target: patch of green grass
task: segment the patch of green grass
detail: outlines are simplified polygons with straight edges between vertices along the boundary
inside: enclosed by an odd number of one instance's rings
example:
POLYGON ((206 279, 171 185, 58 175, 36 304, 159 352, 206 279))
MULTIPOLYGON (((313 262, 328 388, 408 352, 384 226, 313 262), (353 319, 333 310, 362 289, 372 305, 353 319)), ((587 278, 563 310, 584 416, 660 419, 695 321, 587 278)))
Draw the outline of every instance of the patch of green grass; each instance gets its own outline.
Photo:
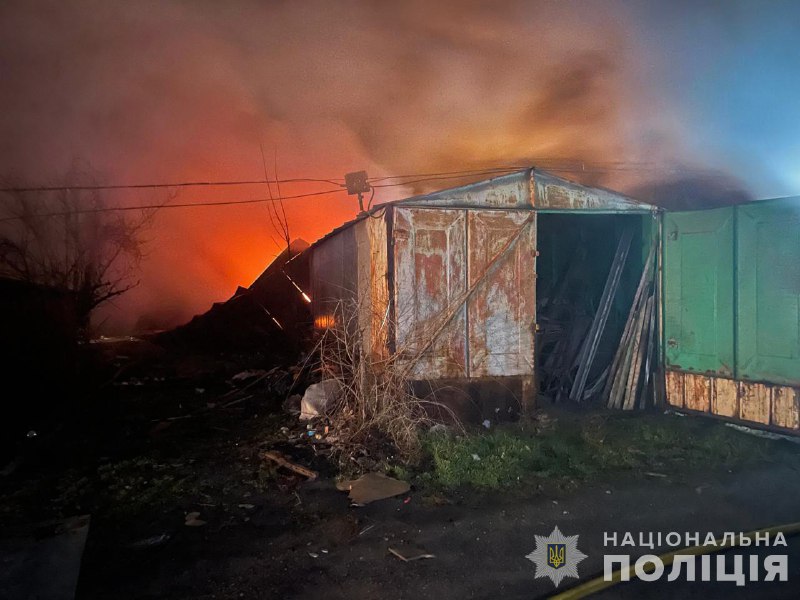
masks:
POLYGON ((514 485, 519 482, 539 479, 587 479, 600 473, 636 469, 645 471, 672 472, 701 468, 729 468, 763 460, 787 460, 800 467, 800 447, 790 443, 772 441, 744 434, 715 421, 659 415, 584 416, 577 419, 573 414, 543 431, 535 432, 515 426, 478 434, 460 436, 437 434, 427 435, 423 441, 430 468, 420 476, 422 481, 446 488, 465 486, 493 489, 514 485))

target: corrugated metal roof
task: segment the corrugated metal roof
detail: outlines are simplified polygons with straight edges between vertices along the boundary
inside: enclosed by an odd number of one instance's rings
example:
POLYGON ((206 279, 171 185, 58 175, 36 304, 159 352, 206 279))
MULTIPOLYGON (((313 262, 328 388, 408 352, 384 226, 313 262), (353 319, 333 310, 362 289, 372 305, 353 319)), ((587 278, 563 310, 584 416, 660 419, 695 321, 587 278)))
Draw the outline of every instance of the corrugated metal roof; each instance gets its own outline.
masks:
POLYGON ((342 224, 311 244, 312 249, 342 231, 371 216, 375 216, 389 206, 399 206, 431 204, 447 207, 460 207, 521 208, 526 207, 547 210, 622 210, 655 211, 659 208, 606 188, 585 186, 532 167, 511 173, 471 183, 383 203, 342 224), (554 193, 552 188, 559 188, 560 193, 554 193))

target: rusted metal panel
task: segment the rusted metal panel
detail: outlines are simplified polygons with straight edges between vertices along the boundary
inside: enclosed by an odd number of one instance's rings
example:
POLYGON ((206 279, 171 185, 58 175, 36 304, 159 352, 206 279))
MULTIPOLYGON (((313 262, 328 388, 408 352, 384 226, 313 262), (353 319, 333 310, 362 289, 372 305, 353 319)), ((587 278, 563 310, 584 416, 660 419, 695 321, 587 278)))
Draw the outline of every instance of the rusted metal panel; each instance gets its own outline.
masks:
POLYGON ((667 371, 665 375, 666 381, 666 396, 668 404, 675 407, 682 408, 684 407, 684 378, 682 373, 673 371, 667 371))
POLYGON ((395 207, 393 230, 394 250, 396 350, 415 362, 411 374, 416 379, 456 378, 467 376, 466 307, 454 306, 465 292, 467 279, 466 228, 466 211, 449 209, 424 209, 395 207), (439 327, 443 318, 451 310, 456 310, 456 314, 436 336, 431 345, 419 357, 418 355, 439 327))
POLYGON ((624 211, 645 212, 659 210, 655 207, 609 190, 584 186, 538 170, 532 171, 533 186, 532 205, 538 209, 555 210, 584 210, 614 212, 624 211))
POLYGON ((685 408, 700 412, 710 412, 711 400, 711 378, 703 375, 689 374, 684 374, 684 392, 685 396, 684 400, 685 408))
POLYGON ((712 378, 712 388, 711 411, 715 415, 734 418, 738 417, 739 413, 738 388, 737 382, 731 379, 719 378, 712 378))
POLYGON ((357 251, 354 227, 347 227, 330 236, 321 243, 313 247, 310 262, 312 310, 315 326, 319 328, 328 327, 333 324, 337 305, 342 301, 353 302, 357 299, 358 292, 357 261, 357 251))
POLYGON ((522 171, 467 185, 440 191, 399 201, 396 206, 435 206, 457 208, 485 208, 522 209, 531 207, 530 168, 522 171))
POLYGON ((519 375, 532 374, 534 366, 534 328, 536 303, 536 265, 536 232, 535 221, 527 221, 531 215, 528 211, 474 211, 468 213, 468 269, 470 286, 481 285, 468 303, 469 363, 469 377, 519 375), (502 264, 482 281, 490 265, 516 235, 517 239, 508 256, 502 257, 502 264))
POLYGON ((736 380, 720 377, 675 371, 666 371, 667 400, 670 405, 700 412, 708 412, 707 401, 710 395, 710 414, 748 424, 758 424, 781 429, 791 433, 800 433, 800 392, 793 387, 736 380))
POLYGON ((771 390, 769 386, 763 384, 744 382, 739 382, 740 414, 740 418, 744 420, 764 424, 770 424, 771 400, 771 390))
POLYGON ((796 389, 782 386, 775 386, 772 391, 773 395, 772 410, 772 422, 775 426, 790 429, 800 429, 800 410, 798 406, 798 401, 800 401, 800 395, 796 389))
POLYGON ((387 356, 387 344, 389 300, 388 275, 387 226, 384 211, 361 221, 355 227, 355 234, 357 250, 357 260, 359 327, 363 333, 364 351, 375 358, 383 358, 387 356))

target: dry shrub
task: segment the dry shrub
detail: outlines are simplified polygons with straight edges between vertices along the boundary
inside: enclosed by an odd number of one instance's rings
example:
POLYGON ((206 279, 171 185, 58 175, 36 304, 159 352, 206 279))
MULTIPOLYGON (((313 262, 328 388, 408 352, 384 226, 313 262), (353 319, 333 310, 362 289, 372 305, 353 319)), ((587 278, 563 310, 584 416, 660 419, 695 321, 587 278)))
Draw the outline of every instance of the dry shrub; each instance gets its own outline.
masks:
POLYGON ((341 462, 349 462, 364 454, 374 460, 391 459, 407 463, 417 462, 421 455, 421 433, 435 423, 434 414, 448 414, 448 422, 458 424, 458 420, 449 408, 434 400, 420 399, 413 394, 408 376, 409 366, 414 359, 401 352, 390 354, 371 351, 364 342, 369 335, 385 340, 386 320, 368 319, 368 324, 364 325, 363 313, 355 302, 341 302, 336 307, 331 326, 325 330, 317 346, 318 366, 323 380, 337 381, 338 394, 328 407, 325 415, 330 423, 335 441, 333 448, 341 462))

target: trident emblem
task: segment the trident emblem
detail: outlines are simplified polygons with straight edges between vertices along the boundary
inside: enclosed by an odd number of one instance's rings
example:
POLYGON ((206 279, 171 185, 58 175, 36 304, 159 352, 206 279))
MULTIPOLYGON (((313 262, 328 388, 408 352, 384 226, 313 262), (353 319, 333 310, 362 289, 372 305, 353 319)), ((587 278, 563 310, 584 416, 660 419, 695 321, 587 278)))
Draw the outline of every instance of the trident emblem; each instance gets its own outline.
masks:
POLYGON ((566 558, 566 545, 562 543, 552 543, 547 545, 547 550, 548 554, 547 559, 547 564, 553 568, 557 569, 563 566, 566 558))

